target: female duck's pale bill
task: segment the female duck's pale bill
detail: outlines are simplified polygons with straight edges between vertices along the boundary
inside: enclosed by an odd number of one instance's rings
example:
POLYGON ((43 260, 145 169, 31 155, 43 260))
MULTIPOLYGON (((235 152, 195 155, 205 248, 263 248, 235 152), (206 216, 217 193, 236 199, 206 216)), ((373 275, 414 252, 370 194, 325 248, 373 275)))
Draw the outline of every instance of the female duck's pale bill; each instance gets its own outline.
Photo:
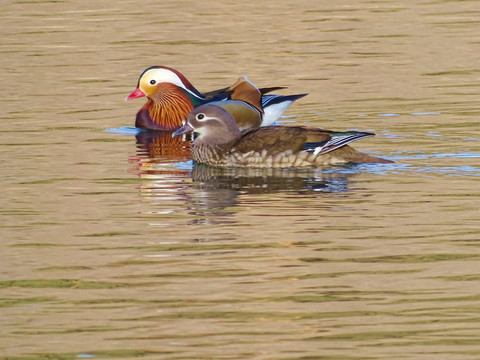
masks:
POLYGON ((297 126, 269 126, 241 131, 230 114, 219 106, 208 104, 196 108, 189 114, 184 126, 176 131, 173 136, 194 132, 198 135, 191 147, 193 161, 214 166, 277 167, 318 167, 351 163, 392 163, 393 161, 372 156, 355 150, 347 144, 356 140, 375 135, 371 133, 354 131, 340 132, 297 126))
POLYGON ((276 121, 289 106, 296 100, 306 95, 304 94, 284 96, 280 95, 264 95, 270 91, 278 89, 279 87, 259 89, 244 77, 240 77, 232 86, 202 94, 179 72, 171 68, 159 66, 153 66, 143 71, 138 80, 137 89, 128 96, 127 100, 146 96, 148 100, 137 113, 135 126, 140 128, 158 130, 175 130, 181 127, 187 116, 195 107, 214 101, 228 101, 235 100, 244 102, 257 109, 257 113, 241 126, 246 128, 269 125, 276 121))

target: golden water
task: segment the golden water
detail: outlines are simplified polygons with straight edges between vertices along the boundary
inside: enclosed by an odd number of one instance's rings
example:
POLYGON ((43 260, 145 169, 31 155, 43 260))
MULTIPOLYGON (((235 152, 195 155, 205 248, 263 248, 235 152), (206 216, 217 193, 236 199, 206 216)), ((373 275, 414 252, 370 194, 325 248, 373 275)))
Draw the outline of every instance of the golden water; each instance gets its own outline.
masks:
POLYGON ((480 187, 480 131, 478 127, 480 78, 479 1, 277 1, 273 2, 107 1, 13 1, 2 4, 0 74, 2 215, 0 253, 0 357, 11 359, 139 358, 152 359, 480 359, 480 187), (282 94, 310 93, 287 110, 285 121, 338 130, 356 129, 375 132, 378 136, 354 143, 354 148, 397 161, 392 165, 365 165, 318 171, 266 171, 216 170, 192 166, 187 155, 168 155, 169 146, 155 140, 104 131, 133 125, 135 113, 144 100, 123 102, 134 88, 140 71, 153 64, 178 68, 201 92, 227 86, 243 73, 258 86, 289 86, 282 94))

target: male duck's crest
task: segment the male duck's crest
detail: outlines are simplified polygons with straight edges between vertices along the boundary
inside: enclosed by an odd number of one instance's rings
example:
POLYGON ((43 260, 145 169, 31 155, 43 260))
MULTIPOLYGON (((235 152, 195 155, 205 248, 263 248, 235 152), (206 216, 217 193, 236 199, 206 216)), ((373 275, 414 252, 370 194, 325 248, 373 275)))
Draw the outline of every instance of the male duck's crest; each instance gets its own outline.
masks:
POLYGON ((126 98, 128 100, 144 96, 151 97, 158 91, 159 84, 164 83, 170 83, 184 90, 188 95, 203 102, 204 98, 181 73, 172 68, 161 66, 153 66, 144 70, 141 74, 138 81, 136 90, 126 98))
MULTIPOLYGON (((209 102, 236 101, 258 110, 247 119, 244 112, 242 112, 243 127, 247 128, 263 125, 269 125, 278 119, 285 110, 297 99, 307 94, 285 96, 279 95, 263 95, 267 92, 278 89, 278 87, 259 89, 246 78, 242 76, 232 86, 202 94, 179 72, 174 69, 163 66, 152 66, 142 71, 137 84, 137 89, 126 98, 128 100, 146 96, 149 100, 138 112, 136 118, 136 127, 157 130, 174 130, 179 128, 190 112, 196 107, 209 102)), ((233 104, 229 103, 227 111, 231 110, 233 104)), ((236 114, 232 113, 236 121, 236 114)), ((217 104, 223 107, 223 104, 217 104)))
POLYGON ((349 163, 391 163, 392 161, 368 155, 357 151, 348 145, 350 142, 375 135, 371 133, 354 131, 338 132, 298 126, 268 126, 240 131, 235 121, 229 113, 220 107, 211 104, 207 104, 196 108, 190 113, 184 126, 176 131, 173 136, 194 132, 198 135, 192 144, 192 157, 194 161, 214 166, 270 167, 304 167, 337 165, 349 163))

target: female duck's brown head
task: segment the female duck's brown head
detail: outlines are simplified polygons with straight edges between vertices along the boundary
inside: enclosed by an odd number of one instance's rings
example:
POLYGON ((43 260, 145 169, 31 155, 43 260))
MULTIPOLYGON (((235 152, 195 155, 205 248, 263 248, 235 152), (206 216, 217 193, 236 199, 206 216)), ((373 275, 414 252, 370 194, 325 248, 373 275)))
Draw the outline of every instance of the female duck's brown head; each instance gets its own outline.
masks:
POLYGON ((208 104, 196 108, 189 114, 184 125, 173 134, 173 136, 195 132, 199 137, 194 141, 199 144, 202 143, 206 143, 212 145, 220 145, 228 143, 240 137, 241 133, 237 124, 230 113, 221 107, 208 104))

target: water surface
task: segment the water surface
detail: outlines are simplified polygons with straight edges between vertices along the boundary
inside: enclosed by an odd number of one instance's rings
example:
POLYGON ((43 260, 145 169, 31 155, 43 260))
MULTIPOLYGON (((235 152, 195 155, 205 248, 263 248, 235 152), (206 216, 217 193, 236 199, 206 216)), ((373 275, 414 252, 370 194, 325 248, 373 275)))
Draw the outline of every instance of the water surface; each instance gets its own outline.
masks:
POLYGON ((227 2, 156 1, 78 2, 14 1, 2 6, 1 106, 2 214, 0 254, 0 356, 6 359, 142 358, 147 359, 472 359, 480 358, 479 208, 480 144, 478 97, 480 82, 478 27, 480 14, 476 1, 375 2, 281 1, 270 4, 227 2), (144 100, 124 102, 144 68, 153 65, 173 66, 202 91, 231 85, 241 73, 259 86, 288 86, 282 93, 310 93, 287 110, 283 121, 338 130, 354 129, 375 132, 378 136, 354 143, 354 148, 397 161, 390 165, 359 165, 317 170, 219 170, 192 165, 185 142, 132 131, 135 113, 144 100))

